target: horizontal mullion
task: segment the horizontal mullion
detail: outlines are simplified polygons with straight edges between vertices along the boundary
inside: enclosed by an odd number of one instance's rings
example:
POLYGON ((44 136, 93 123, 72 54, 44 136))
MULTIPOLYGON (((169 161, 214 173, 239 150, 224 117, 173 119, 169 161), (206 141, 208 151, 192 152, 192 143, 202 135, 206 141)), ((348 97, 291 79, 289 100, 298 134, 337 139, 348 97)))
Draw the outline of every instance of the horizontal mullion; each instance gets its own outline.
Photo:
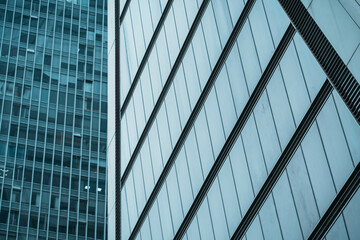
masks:
POLYGON ((135 89, 137 85, 140 80, 141 75, 147 63, 153 48, 161 31, 161 29, 170 10, 173 2, 175 1, 173 0, 168 0, 168 1, 164 9, 156 27, 154 32, 148 45, 144 55, 138 68, 130 87, 125 98, 121 108, 121 119, 122 119, 128 106, 131 99, 134 93, 135 89))
POLYGON ((197 102, 195 105, 193 110, 176 144, 156 184, 145 205, 131 234, 129 239, 134 239, 139 231, 145 219, 157 197, 171 169, 174 164, 177 157, 188 135, 191 130, 193 125, 205 102, 215 82, 217 77, 223 66, 237 39, 237 37, 241 30, 256 0, 248 0, 233 29, 227 42, 222 51, 220 56, 217 61, 197 102))
POLYGON ((279 178, 286 168, 292 157, 310 128, 316 117, 320 111, 333 90, 332 86, 328 80, 326 80, 301 122, 287 145, 258 193, 255 198, 251 205, 242 219, 239 225, 233 235, 231 239, 239 239, 243 238, 247 230, 259 212, 261 208, 270 194, 279 178))
POLYGON ((300 34, 309 47, 322 68, 350 111, 357 122, 360 126, 360 105, 356 104, 360 101, 360 85, 351 73, 324 34, 304 6, 299 0, 290 1, 284 0, 278 0, 300 34), (351 88, 347 88, 346 86, 352 86, 351 88))
POLYGON ((196 30, 200 23, 203 15, 210 0, 204 0, 199 10, 191 27, 182 47, 179 53, 168 77, 162 90, 154 107, 142 132, 128 163, 125 169, 121 179, 121 189, 122 189, 129 175, 142 146, 143 145, 152 125, 154 122, 162 104, 173 81, 178 70, 181 65, 182 61, 196 31, 196 30))
POLYGON ((360 163, 358 163, 352 174, 350 176, 325 213, 321 218, 311 234, 308 239, 323 239, 331 228, 335 222, 356 192, 360 186, 360 163))
POLYGON ((292 39, 295 33, 294 27, 290 24, 267 66, 249 99, 237 121, 226 141, 217 158, 193 202, 174 238, 175 239, 181 239, 184 235, 192 220, 200 207, 217 175, 226 159, 229 153, 236 141, 239 135, 246 123, 261 96, 265 89, 271 77, 279 63, 281 59, 292 39))

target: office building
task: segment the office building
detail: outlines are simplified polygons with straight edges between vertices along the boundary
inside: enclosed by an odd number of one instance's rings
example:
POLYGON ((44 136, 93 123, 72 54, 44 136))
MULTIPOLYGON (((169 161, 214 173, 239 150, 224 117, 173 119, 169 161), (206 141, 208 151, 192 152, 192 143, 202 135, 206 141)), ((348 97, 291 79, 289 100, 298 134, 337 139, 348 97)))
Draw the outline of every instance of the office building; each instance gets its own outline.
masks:
POLYGON ((107 110, 107 2, 102 0, 0 0, 0 45, 1 49, 0 64, 0 182, 0 239, 106 239, 106 162, 107 110))
POLYGON ((321 239, 360 239, 360 211, 360 84, 360 2, 351 0, 243 0, 168 0, 129 0, 125 1, 109 1, 109 62, 108 175, 108 236, 112 239, 321 239))

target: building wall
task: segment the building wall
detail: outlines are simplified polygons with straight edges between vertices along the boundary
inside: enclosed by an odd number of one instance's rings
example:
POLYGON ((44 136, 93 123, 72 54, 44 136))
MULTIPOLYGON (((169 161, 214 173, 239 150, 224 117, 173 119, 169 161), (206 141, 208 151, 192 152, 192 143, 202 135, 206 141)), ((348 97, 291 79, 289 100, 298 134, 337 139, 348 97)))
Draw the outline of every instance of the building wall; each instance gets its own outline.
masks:
MULTIPOLYGON (((125 1, 120 1, 121 7, 116 16, 124 16, 120 23, 120 104, 109 102, 109 115, 115 116, 115 108, 121 109, 121 233, 115 232, 115 201, 115 117, 109 117, 108 124, 112 131, 108 139, 109 193, 109 230, 109 235, 121 234, 121 239, 135 238, 144 239, 170 239, 182 236, 186 239, 229 239, 256 207, 252 207, 271 177, 271 171, 279 168, 277 163, 288 157, 287 163, 272 186, 270 191, 247 226, 244 235, 249 239, 295 239, 308 238, 334 200, 360 161, 360 123, 346 105, 327 73, 323 64, 307 44, 306 37, 302 36, 278 0, 237 1, 233 0, 191 1, 130 0, 124 11, 125 1), (304 134, 299 130, 310 117, 309 109, 313 109, 322 103, 304 134), (325 100, 320 100, 326 86, 331 87, 325 100), (296 148, 288 150, 297 138, 301 138, 296 148)), ((314 0, 301 2, 355 79, 354 86, 358 86, 360 79, 360 2, 347 0, 314 0)), ((357 217, 360 213, 358 190, 327 235, 327 239, 357 239, 360 235, 357 217)), ((109 96, 115 94, 115 75, 109 81, 109 96)), ((109 69, 115 66, 111 56, 113 50, 109 50, 109 69)), ((109 14, 109 22, 115 17, 109 14)))
POLYGON ((0 169, 0 239, 106 239, 106 207, 107 195, 106 181, 107 95, 107 1, 83 0, 60 1, 48 0, 18 0, 10 1, 0 0, 0 44, 1 48, 0 65, 0 169))

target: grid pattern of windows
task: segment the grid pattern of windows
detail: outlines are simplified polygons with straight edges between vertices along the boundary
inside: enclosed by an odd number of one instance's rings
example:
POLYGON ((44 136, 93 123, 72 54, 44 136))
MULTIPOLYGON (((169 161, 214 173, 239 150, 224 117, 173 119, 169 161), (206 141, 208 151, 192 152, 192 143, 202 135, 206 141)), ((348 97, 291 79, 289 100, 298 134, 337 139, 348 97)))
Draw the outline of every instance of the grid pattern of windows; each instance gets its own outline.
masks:
POLYGON ((107 112, 107 1, 101 0, 16 0, 12 1, 0 0, 0 163, 0 239, 106 239, 107 172, 106 167, 107 112))
POLYGON ((112 239, 304 239, 314 235, 334 239, 356 239, 360 237, 359 216, 360 156, 360 16, 359 1, 343 0, 286 1, 282 0, 199 0, 195 1, 177 0, 128 0, 124 1, 109 1, 109 19, 117 19, 109 27, 111 34, 109 38, 109 91, 108 148, 109 223, 108 234, 112 239), (337 214, 328 219, 330 210, 337 214))

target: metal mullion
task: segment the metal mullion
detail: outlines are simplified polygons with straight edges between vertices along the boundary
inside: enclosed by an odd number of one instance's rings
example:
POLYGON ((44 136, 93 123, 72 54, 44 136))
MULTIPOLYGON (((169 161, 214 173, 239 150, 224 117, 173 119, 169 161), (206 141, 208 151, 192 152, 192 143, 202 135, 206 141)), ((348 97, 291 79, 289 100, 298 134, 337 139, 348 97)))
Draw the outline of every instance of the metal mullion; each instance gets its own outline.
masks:
POLYGON ((172 6, 172 4, 174 0, 168 0, 168 1, 164 9, 156 27, 153 34, 140 63, 137 70, 133 80, 128 91, 121 107, 121 120, 124 115, 127 108, 137 85, 140 80, 141 75, 147 63, 153 48, 154 48, 155 44, 163 26, 169 12, 172 6))
POLYGON ((323 239, 334 224, 340 215, 352 198, 360 186, 360 163, 358 163, 356 167, 344 185, 330 205, 325 213, 321 218, 311 234, 307 239, 323 239))
POLYGON ((359 90, 360 85, 353 76, 333 47, 330 43, 327 38, 306 9, 302 3, 298 0, 291 1, 279 0, 278 1, 285 11, 314 55, 322 68, 348 108, 359 125, 360 125, 360 118, 359 114, 360 110, 360 106, 357 106, 357 98, 360 99, 360 91, 350 99, 351 95, 350 89, 343 89, 344 86, 350 85, 359 90), (297 21, 298 16, 291 10, 294 6, 303 12, 302 19, 302 21, 297 21), (308 23, 309 27, 305 27, 304 22, 305 19, 308 23), (311 34, 309 29, 314 29, 315 33, 311 34))
POLYGON ((328 80, 326 80, 298 127, 282 153, 275 165, 268 176, 265 182, 256 196, 254 200, 239 224, 231 239, 241 239, 245 234, 247 230, 259 212, 261 208, 272 191, 275 185, 282 174, 285 170, 292 157, 300 145, 307 132, 310 128, 317 115, 320 111, 333 90, 332 86, 328 80))
POLYGON ((204 0, 195 18, 183 45, 180 50, 179 55, 178 55, 160 94, 149 117, 147 122, 134 149, 129 161, 121 178, 121 190, 124 186, 127 178, 132 168, 144 142, 150 130, 162 105, 178 70, 181 65, 182 61, 195 33, 198 26, 199 26, 200 22, 210 0, 204 0))
MULTIPOLYGON (((119 22, 119 27, 120 27, 125 17, 127 11, 129 7, 131 0, 126 0, 126 2, 124 6, 123 7, 121 14, 120 13, 120 5, 118 2, 118 6, 115 6, 115 19, 116 23, 119 22), (119 21, 117 20, 118 18, 119 20, 119 21)), ((115 2, 121 1, 119 0, 115 0, 115 2)))
MULTIPOLYGON (((182 132, 167 162, 158 180, 155 185, 153 190, 146 203, 137 222, 130 235, 130 239, 134 239, 139 231, 158 195, 171 169, 174 164, 178 154, 180 151, 188 135, 191 130, 193 125, 205 102, 216 80, 218 75, 222 68, 237 39, 237 37, 246 21, 249 14, 256 0, 248 0, 244 7, 242 12, 239 17, 233 29, 226 44, 223 49, 219 57, 199 98, 187 122, 184 127, 182 132)), ((198 12, 196 19, 203 13, 198 12)), ((193 28, 196 22, 194 22, 191 28, 193 28)), ((204 6, 205 2, 203 2, 202 7, 204 6)), ((172 74, 175 75, 176 71, 172 74)), ((179 61, 179 55, 177 59, 179 61)))
POLYGON ((294 27, 290 24, 267 66, 254 90, 226 141, 221 150, 204 182, 184 219, 175 236, 174 239, 181 239, 184 235, 191 222, 201 205, 221 168, 237 139, 239 135, 246 123, 262 94, 265 90, 265 88, 271 77, 287 48, 295 33, 294 27))
MULTIPOLYGON (((121 181, 121 155, 120 151, 121 147, 121 117, 120 110, 121 106, 120 89, 120 31, 120 27, 123 17, 121 19, 120 14, 120 0, 115 0, 115 12, 114 16, 115 26, 115 85, 115 188, 115 236, 116 240, 121 240, 121 191, 120 187, 121 181)), ((124 16, 131 0, 127 0, 123 9, 123 13, 121 15, 124 16)), ((105 212, 109 209, 105 208, 105 212)))

